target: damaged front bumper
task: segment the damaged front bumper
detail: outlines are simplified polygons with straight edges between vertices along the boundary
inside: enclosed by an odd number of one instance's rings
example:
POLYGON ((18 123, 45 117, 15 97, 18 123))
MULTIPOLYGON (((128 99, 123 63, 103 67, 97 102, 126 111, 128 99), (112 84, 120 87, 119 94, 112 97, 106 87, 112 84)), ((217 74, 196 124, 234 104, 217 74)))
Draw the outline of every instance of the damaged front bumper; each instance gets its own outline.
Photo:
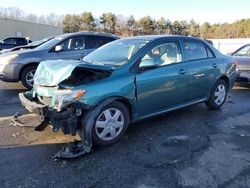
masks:
POLYGON ((86 119, 88 119, 89 111, 92 107, 85 104, 79 103, 81 102, 76 102, 72 103, 69 107, 60 112, 50 108, 44 104, 40 104, 36 97, 33 97, 31 92, 24 93, 20 93, 19 96, 21 102, 24 107, 29 111, 40 115, 43 121, 34 130, 40 131, 44 130, 50 123, 54 131, 62 130, 64 134, 71 134, 72 136, 76 135, 77 131, 80 133, 81 141, 72 142, 63 147, 59 152, 55 154, 54 158, 73 158, 81 156, 90 152, 92 145, 92 139, 90 122, 86 119), (82 119, 85 114, 82 113, 87 112, 86 118, 82 119), (81 122, 86 122, 86 127, 84 123, 81 122))
POLYGON ((37 98, 32 96, 32 92, 27 92, 23 93, 20 93, 19 96, 21 102, 24 107, 29 111, 33 113, 35 113, 41 116, 42 120, 43 120, 41 124, 37 126, 35 130, 41 131, 45 129, 49 123, 50 124, 51 124, 53 131, 56 132, 60 130, 61 129, 62 130, 64 134, 70 134, 73 136, 75 136, 80 125, 80 119, 82 116, 83 112, 91 109, 91 106, 81 103, 77 101, 71 104, 66 108, 63 110, 59 112, 45 105, 40 103, 40 102, 37 98))

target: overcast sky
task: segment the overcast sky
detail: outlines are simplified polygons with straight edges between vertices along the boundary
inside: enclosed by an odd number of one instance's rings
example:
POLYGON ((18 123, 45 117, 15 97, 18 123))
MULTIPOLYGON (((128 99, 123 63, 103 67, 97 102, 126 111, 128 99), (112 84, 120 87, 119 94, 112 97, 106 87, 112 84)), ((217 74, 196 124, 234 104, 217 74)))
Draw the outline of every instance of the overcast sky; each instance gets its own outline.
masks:
POLYGON ((211 23, 233 22, 238 19, 246 18, 250 18, 250 0, 69 0, 0 0, 0 7, 5 7, 14 6, 23 10, 27 13, 34 13, 39 15, 44 14, 48 14, 52 12, 56 14, 77 14, 86 11, 90 11, 95 17, 99 17, 103 12, 112 12, 116 14, 121 14, 125 16, 134 15, 137 19, 143 16, 149 15, 156 19, 163 17, 170 19, 171 21, 178 20, 188 20, 193 19, 200 23, 207 21, 211 23))

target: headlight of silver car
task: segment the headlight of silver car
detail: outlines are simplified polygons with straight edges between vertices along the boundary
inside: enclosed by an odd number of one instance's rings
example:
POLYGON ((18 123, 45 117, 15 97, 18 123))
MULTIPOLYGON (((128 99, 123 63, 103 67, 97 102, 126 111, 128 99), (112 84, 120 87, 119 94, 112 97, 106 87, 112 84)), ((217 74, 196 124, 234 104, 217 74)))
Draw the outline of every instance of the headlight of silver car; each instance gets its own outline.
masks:
POLYGON ((4 64, 8 64, 14 62, 12 61, 18 57, 18 54, 10 54, 12 55, 8 55, 0 58, 0 63, 4 64))
POLYGON ((55 107, 57 111, 61 111, 63 108, 72 103, 80 99, 86 92, 86 90, 57 90, 59 91, 55 91, 54 100, 55 107))

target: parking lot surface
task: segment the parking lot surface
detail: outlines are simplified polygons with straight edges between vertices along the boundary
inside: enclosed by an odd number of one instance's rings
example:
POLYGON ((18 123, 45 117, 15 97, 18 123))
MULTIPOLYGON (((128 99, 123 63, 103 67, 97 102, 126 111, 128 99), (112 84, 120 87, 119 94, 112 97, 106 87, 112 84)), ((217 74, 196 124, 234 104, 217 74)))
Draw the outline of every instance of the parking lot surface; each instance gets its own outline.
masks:
MULTIPOLYGON (((25 89, 19 84, 7 84, 0 81, 0 102, 1 106, 0 113, 0 187, 186 187, 249 187, 250 181, 250 87, 234 87, 222 109, 218 111, 212 111, 207 109, 203 103, 153 118, 131 125, 121 141, 111 146, 103 148, 93 148, 91 153, 80 158, 69 160, 52 160, 53 155, 60 150, 64 143, 76 138, 66 137, 60 133, 53 133, 49 127, 43 132, 35 132, 32 127, 24 127, 14 126, 11 122, 11 115, 18 111, 25 113, 19 102, 17 94, 25 89)), ((21 118, 22 122, 32 126, 38 123, 37 117, 33 115, 26 115, 21 118)))

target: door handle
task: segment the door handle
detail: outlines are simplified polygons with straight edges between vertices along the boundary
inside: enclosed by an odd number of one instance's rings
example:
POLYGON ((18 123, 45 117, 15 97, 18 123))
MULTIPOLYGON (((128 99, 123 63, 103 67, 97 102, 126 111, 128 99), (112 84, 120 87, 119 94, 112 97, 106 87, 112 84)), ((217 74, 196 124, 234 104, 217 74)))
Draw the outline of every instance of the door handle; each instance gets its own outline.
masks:
POLYGON ((213 68, 217 68, 219 66, 215 63, 211 66, 213 66, 213 68))
POLYGON ((187 73, 187 71, 183 69, 180 69, 179 74, 181 74, 182 75, 187 73))

